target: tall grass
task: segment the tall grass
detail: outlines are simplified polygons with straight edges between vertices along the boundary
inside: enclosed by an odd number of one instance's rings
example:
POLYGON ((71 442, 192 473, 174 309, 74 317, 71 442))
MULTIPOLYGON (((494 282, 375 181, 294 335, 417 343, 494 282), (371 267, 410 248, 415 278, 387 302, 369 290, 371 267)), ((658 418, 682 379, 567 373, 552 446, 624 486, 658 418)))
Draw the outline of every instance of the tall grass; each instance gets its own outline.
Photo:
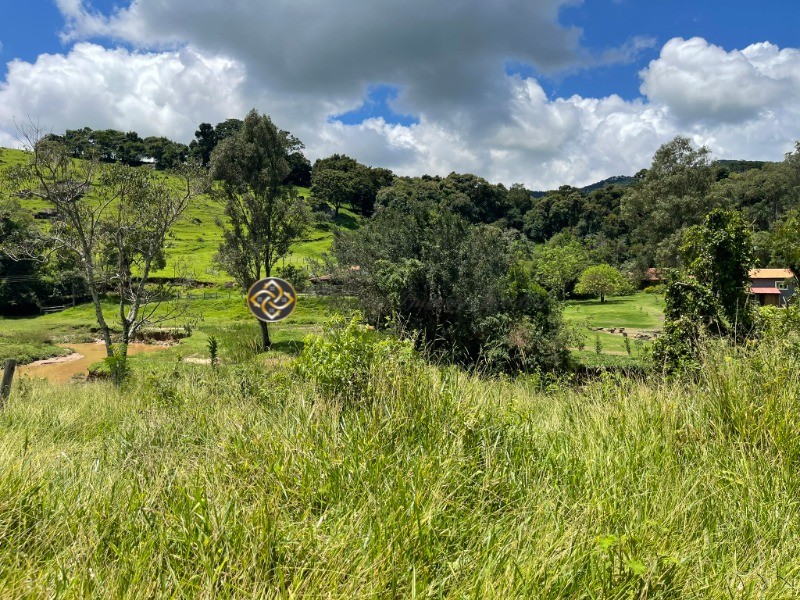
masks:
POLYGON ((209 368, 181 364, 172 375, 135 381, 121 393, 102 384, 61 387, 21 381, 0 421, 0 589, 8 597, 300 597, 642 598, 741 597, 787 598, 800 596, 800 517, 798 359, 787 350, 764 348, 739 354, 722 348, 710 350, 697 381, 636 381, 606 376, 579 389, 551 386, 546 394, 528 380, 487 380, 413 361, 377 364, 359 401, 344 404, 316 393, 314 385, 287 368, 265 370, 254 364, 209 368))

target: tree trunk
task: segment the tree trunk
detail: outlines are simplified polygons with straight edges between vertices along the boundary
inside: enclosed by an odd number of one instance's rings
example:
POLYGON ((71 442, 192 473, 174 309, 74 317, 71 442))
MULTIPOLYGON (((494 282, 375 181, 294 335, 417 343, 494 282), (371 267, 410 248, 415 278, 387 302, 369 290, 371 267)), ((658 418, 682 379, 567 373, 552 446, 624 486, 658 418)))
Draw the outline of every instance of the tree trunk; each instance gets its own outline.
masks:
POLYGON ((259 324, 261 329, 262 337, 262 351, 268 351, 271 347, 271 342, 268 327, 268 322, 259 320, 259 324))
POLYGON ((111 339, 110 330, 104 318, 99 293, 92 289, 90 293, 95 311, 97 321, 102 333, 104 343, 106 348, 107 356, 113 356, 113 351, 111 339))
POLYGON ((600 299, 601 303, 604 303, 605 301, 605 294, 603 293, 600 294, 600 299))

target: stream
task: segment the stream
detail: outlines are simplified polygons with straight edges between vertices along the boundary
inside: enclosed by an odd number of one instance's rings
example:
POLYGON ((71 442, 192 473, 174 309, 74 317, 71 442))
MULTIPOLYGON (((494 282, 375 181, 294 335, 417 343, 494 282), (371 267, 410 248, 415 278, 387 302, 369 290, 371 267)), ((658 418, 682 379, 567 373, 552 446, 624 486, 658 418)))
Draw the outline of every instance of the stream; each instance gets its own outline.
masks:
MULTIPOLYGON (((94 343, 78 343, 76 344, 64 344, 60 346, 73 350, 73 354, 62 357, 57 357, 36 362, 18 367, 18 373, 23 376, 40 378, 44 378, 53 383, 67 383, 72 376, 80 373, 88 374, 88 366, 106 357, 105 345, 94 343)), ((153 352, 167 349, 168 346, 135 343, 128 346, 128 355, 132 355, 145 352, 153 352)))

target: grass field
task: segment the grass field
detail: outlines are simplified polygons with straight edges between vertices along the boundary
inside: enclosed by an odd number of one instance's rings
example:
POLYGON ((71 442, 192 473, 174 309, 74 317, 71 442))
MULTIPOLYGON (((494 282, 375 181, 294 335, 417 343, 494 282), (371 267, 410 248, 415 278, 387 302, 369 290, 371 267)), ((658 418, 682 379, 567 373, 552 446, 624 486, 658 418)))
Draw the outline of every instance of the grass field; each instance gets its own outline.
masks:
POLYGON ((630 296, 610 297, 602 304, 599 300, 567 301, 564 313, 565 321, 576 326, 579 333, 583 335, 585 349, 572 348, 576 355, 581 362, 588 365, 626 365, 638 364, 648 351, 654 333, 659 333, 663 326, 663 308, 664 300, 662 295, 639 292, 630 296), (629 356, 620 328, 624 328, 628 336, 631 352, 629 356), (595 346, 599 339, 602 351, 597 354, 595 346), (606 331, 597 331, 601 326, 604 330, 617 329, 615 334, 606 331), (649 336, 651 340, 637 339, 641 334, 649 336))
MULTIPOLYGON (((192 334, 165 350, 152 354, 132 356, 130 362, 134 371, 164 367, 186 359, 208 359, 208 338, 215 336, 220 344, 220 359, 225 362, 237 362, 250 358, 258 353, 257 342, 260 338, 257 322, 245 306, 244 296, 236 291, 220 288, 208 288, 194 293, 195 299, 189 303, 189 311, 181 318, 165 322, 161 326, 183 333, 188 329, 192 334)), ((15 358, 22 364, 36 360, 70 353, 61 344, 89 342, 99 337, 93 309, 88 303, 56 313, 34 317, 18 318, 0 318, 0 360, 15 358)), ((295 311, 287 320, 271 325, 270 329, 274 344, 270 355, 272 360, 283 360, 298 353, 302 347, 302 340, 307 334, 321 330, 321 325, 336 314, 349 312, 350 307, 346 302, 323 297, 301 295, 295 311)), ((107 301, 104 308, 107 314, 114 315, 115 305, 107 301)))
MULTIPOLYGON (((173 229, 167 243, 167 265, 162 271, 153 273, 154 276, 171 277, 188 272, 198 282, 219 284, 232 280, 228 275, 220 271, 212 261, 222 239, 222 229, 217 224, 217 220, 225 221, 222 204, 206 195, 201 195, 193 199, 189 207, 173 229)), ((308 267, 308 262, 320 259, 330 248, 335 230, 356 228, 360 217, 346 208, 342 208, 335 220, 316 224, 303 239, 293 245, 288 256, 280 262, 279 266, 290 264, 301 267, 308 267)), ((27 155, 20 150, 0 149, 0 168, 23 164, 27 155)), ((34 211, 49 208, 46 203, 37 199, 21 199, 22 206, 34 211)), ((301 187, 296 189, 299 196, 310 198, 310 189, 301 187)))
POLYGON ((605 377, 579 388, 552 386, 544 393, 533 379, 487 380, 413 361, 373 363, 366 390, 346 403, 322 394, 284 362, 264 366, 259 360, 213 368, 179 363, 166 375, 141 374, 120 392, 105 384, 58 387, 20 380, 0 421, 0 585, 5 597, 82 597, 577 598, 792 598, 800 592, 800 440, 796 428, 800 387, 798 354, 767 345, 746 356, 721 348, 710 352, 698 381, 642 381, 605 377))
MULTIPOLYGON (((218 285, 195 291, 190 314, 167 325, 193 334, 161 352, 131 357, 132 377, 120 390, 103 381, 70 386, 17 376, 8 404, 0 414, 0 597, 222 598, 800 598, 800 434, 800 350, 786 338, 737 350, 721 345, 708 348, 700 371, 686 377, 624 376, 610 371, 576 384, 534 376, 487 378, 432 364, 394 349, 374 355, 346 342, 300 370, 295 361, 307 333, 320 331, 330 315, 351 309, 327 299, 304 295, 291 319, 271 327, 276 348, 267 355, 257 353, 258 328, 239 293, 218 285), (209 337, 220 341, 220 366, 185 361, 208 358, 209 337), (337 394, 320 383, 326 374, 342 382, 337 394), (361 369, 357 387, 347 369, 361 369)), ((584 364, 634 364, 641 356, 627 357, 622 336, 590 329, 624 327, 629 334, 661 328, 662 298, 639 294, 600 302, 569 302, 563 316, 585 333, 586 348, 577 355, 584 364), (604 348, 598 356, 592 347, 597 333, 604 348)), ((95 338, 93 310, 84 305, 28 319, 0 319, 0 358, 64 352, 58 343, 95 338)), ((169 252, 208 267, 215 242, 208 224, 211 207, 198 205, 177 231, 169 252)), ((292 260, 324 251, 332 233, 322 226, 292 260)), ((336 227, 353 227, 355 217, 345 213, 336 227)), ((207 281, 220 284, 219 275, 207 271, 207 281)))

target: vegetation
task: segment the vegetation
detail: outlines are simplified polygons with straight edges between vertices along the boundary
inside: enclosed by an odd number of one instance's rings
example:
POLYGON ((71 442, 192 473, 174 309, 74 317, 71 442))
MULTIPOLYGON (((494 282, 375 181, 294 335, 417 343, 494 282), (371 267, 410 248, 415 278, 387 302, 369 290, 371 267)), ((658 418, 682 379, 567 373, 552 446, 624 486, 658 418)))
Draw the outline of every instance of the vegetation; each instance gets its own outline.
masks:
POLYGON ((421 344, 446 359, 472 365, 481 363, 494 370, 512 371, 562 368, 567 361, 566 334, 557 304, 533 278, 499 228, 485 225, 473 225, 445 205, 420 200, 398 201, 378 210, 373 218, 359 230, 340 234, 334 243, 334 253, 341 268, 339 275, 358 298, 370 322, 379 327, 387 322, 395 328, 417 332, 421 344))
MULTIPOLYGON (((61 388, 20 381, 1 420, 0 524, 3 592, 11 596, 316 596, 339 597, 391 596, 574 597, 729 597, 732 586, 739 596, 791 597, 799 587, 796 498, 798 354, 771 343, 748 353, 721 346, 706 353, 698 380, 645 382, 607 377, 576 388, 556 384, 543 391, 539 379, 490 381, 451 369, 436 370, 415 359, 371 362, 360 389, 347 405, 321 393, 316 382, 279 367, 266 371, 254 365, 182 365, 159 376, 136 378, 124 392, 99 384, 61 388)), ((347 346, 335 345, 336 357, 348 352, 347 346)))
MULTIPOLYGON (((269 277, 276 263, 289 252, 291 245, 303 236, 310 225, 310 214, 304 201, 298 198, 293 185, 284 183, 289 171, 287 155, 298 147, 299 143, 284 132, 278 130, 267 115, 261 116, 254 110, 247 115, 241 128, 223 141, 214 151, 211 158, 211 177, 221 182, 221 193, 230 225, 224 228, 223 239, 216 261, 237 283, 244 293, 261 277, 269 277)), ((262 335, 262 346, 266 351, 271 344, 267 322, 259 321, 262 335)))
POLYGON ((607 186, 532 193, 517 184, 508 189, 471 174, 403 178, 337 154, 310 165, 298 140, 253 110, 245 119, 200 125, 190 147, 137 151, 138 135, 75 129, 32 145, 33 154, 2 153, 5 179, 34 182, 3 194, 0 210, 0 311, 35 309, 55 294, 44 290, 72 284, 74 308, 35 318, 0 319, 0 355, 28 360, 65 353, 64 343, 105 338, 109 357, 92 372, 111 375, 122 388, 100 382, 56 386, 19 376, 0 424, 0 585, 7 596, 103 597, 606 597, 610 598, 795 597, 800 589, 797 505, 799 305, 756 312, 747 297, 747 269, 754 263, 798 269, 800 146, 781 163, 712 162, 707 151, 680 137, 658 149, 650 169, 607 186), (314 290, 331 296, 303 296, 293 316, 269 332, 248 314, 242 293, 261 276, 276 274, 309 284, 297 258, 321 257, 314 290), (167 275, 184 255, 192 258, 208 287, 181 295, 189 313, 170 313, 177 296, 142 313, 135 310, 167 275), (183 339, 159 353, 127 357, 109 346, 160 320, 183 339), (209 166, 213 192, 188 205, 193 188, 157 170, 193 159, 209 166), (678 266, 665 291, 620 297, 648 266, 678 266), (311 186, 313 216, 295 185, 311 186), (144 151, 156 158, 155 168, 130 166, 144 161, 144 151), (72 250, 47 260, 56 243, 72 250), (34 220, 47 201, 56 211, 34 220))
POLYGON ((168 233, 187 207, 191 197, 197 194, 196 181, 198 175, 187 168, 183 170, 184 189, 173 189, 167 180, 153 172, 121 165, 101 166, 95 159, 74 161, 63 141, 51 137, 41 138, 39 130, 31 126, 23 131, 30 153, 30 161, 15 170, 12 176, 18 187, 43 200, 59 217, 43 229, 29 227, 25 239, 9 236, 5 244, 6 252, 37 260, 44 249, 59 252, 81 268, 83 280, 91 298, 100 332, 109 358, 119 360, 123 373, 127 346, 143 326, 172 316, 171 312, 156 314, 163 301, 169 298, 168 291, 150 286, 150 272, 165 264, 164 247, 168 233), (122 348, 117 353, 113 350, 108 315, 103 309, 101 297, 109 288, 117 293, 122 348))
POLYGON ((581 274, 575 288, 577 294, 595 297, 599 297, 601 303, 604 303, 606 296, 615 295, 620 295, 626 292, 630 291, 630 284, 618 270, 607 264, 602 264, 586 268, 581 274))
POLYGON ((674 275, 666 290, 666 302, 664 336, 655 344, 655 360, 669 370, 695 365, 702 340, 705 336, 727 337, 735 343, 743 341, 754 334, 755 317, 753 303, 749 296, 749 272, 753 252, 750 234, 741 216, 735 212, 716 210, 708 214, 702 226, 695 226, 687 232, 686 240, 681 250, 688 265, 685 274, 674 275))

